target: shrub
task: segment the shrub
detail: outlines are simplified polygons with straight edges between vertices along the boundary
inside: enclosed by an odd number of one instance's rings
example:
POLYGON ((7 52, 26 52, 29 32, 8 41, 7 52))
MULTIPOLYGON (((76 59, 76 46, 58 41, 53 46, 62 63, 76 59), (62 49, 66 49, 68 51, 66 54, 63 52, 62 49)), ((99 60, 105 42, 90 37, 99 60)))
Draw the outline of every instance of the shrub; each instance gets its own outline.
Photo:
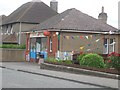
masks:
POLYGON ((56 62, 58 61, 54 58, 50 57, 46 59, 48 62, 56 62))
POLYGON ((66 64, 72 64, 72 61, 70 60, 64 60, 63 62, 66 64))
POLYGON ((22 49, 26 49, 26 45, 20 45, 19 48, 22 49))
POLYGON ((80 65, 80 62, 85 55, 88 55, 86 54, 81 54, 77 57, 77 61, 79 62, 80 65))
POLYGON ((99 56, 101 55, 95 54, 88 54, 84 56, 80 62, 80 65, 91 67, 104 68, 105 67, 105 63, 104 62, 103 57, 99 56))
POLYGON ((26 47, 26 45, 21 45, 9 44, 2 44, 1 46, 0 44, 0 48, 5 48, 18 49, 25 49, 26 47))
POLYGON ((107 62, 106 62, 108 67, 111 68, 120 69, 120 55, 118 53, 112 52, 112 53, 108 55, 108 59, 107 62))
POLYGON ((58 63, 62 64, 63 62, 63 60, 57 60, 58 63))

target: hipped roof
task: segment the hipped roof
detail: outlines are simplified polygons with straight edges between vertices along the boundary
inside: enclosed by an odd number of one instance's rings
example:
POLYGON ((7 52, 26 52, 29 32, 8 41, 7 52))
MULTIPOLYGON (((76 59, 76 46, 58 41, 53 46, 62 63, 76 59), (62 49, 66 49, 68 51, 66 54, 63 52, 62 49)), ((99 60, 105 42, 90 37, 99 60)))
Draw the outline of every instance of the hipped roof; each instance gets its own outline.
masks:
POLYGON ((56 12, 47 5, 45 3, 41 2, 30 2, 26 3, 21 6, 8 16, 3 22, 3 24, 15 23, 18 22, 33 23, 40 23, 57 14, 57 12, 56 12))
POLYGON ((101 32, 110 31, 115 31, 119 30, 111 26, 106 23, 101 22, 101 21, 90 16, 86 14, 81 12, 82 11, 77 10, 74 8, 71 9, 69 9, 60 14, 54 16, 50 18, 42 23, 38 25, 39 26, 33 29, 38 30, 46 30, 44 29, 51 30, 65 30, 69 31, 71 30, 76 31, 74 30, 79 31, 97 31, 101 32))

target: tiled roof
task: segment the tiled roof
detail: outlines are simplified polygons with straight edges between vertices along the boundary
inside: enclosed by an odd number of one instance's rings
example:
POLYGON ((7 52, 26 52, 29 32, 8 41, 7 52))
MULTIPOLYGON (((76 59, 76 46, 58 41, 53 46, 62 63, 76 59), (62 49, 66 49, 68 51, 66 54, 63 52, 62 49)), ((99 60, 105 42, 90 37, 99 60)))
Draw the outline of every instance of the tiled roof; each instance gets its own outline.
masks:
POLYGON ((41 2, 29 2, 22 5, 22 6, 17 9, 6 18, 3 22, 3 24, 13 23, 15 22, 19 22, 34 23, 40 23, 57 14, 57 12, 56 12, 47 5, 45 3, 41 2))
POLYGON ((16 34, 12 34, 8 35, 4 35, 3 40, 2 42, 5 43, 18 43, 17 36, 16 34))
POLYGON ((52 30, 54 29, 59 30, 69 30, 67 31, 71 30, 86 31, 97 31, 101 32, 108 31, 114 31, 119 30, 105 23, 101 22, 101 21, 90 16, 84 13, 83 13, 80 11, 73 8, 74 9, 69 9, 60 14, 54 16, 50 18, 42 23, 37 26, 39 27, 36 27, 36 30, 48 29, 49 31, 49 29, 52 30))

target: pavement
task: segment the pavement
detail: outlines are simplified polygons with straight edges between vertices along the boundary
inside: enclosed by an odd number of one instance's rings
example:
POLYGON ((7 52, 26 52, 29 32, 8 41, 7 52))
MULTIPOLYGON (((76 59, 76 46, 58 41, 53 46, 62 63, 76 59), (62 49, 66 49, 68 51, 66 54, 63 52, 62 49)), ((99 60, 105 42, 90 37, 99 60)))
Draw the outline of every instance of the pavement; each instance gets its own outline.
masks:
POLYGON ((118 84, 120 81, 120 80, 108 78, 100 77, 86 75, 80 74, 76 74, 64 72, 54 71, 42 69, 40 69, 40 65, 36 63, 24 62, 3 62, 5 63, 0 63, 0 67, 3 68, 14 70, 15 70, 27 73, 33 74, 40 75, 48 77, 61 79, 70 81, 75 82, 76 82, 92 85, 99 86, 105 88, 119 88, 118 84))
POLYGON ((67 72, 77 74, 89 75, 94 76, 102 77, 115 79, 119 79, 120 81, 119 75, 117 74, 111 74, 109 73, 96 71, 90 70, 80 68, 68 67, 70 66, 57 65, 46 63, 41 63, 40 67, 42 68, 40 69, 44 69, 58 71, 67 72))

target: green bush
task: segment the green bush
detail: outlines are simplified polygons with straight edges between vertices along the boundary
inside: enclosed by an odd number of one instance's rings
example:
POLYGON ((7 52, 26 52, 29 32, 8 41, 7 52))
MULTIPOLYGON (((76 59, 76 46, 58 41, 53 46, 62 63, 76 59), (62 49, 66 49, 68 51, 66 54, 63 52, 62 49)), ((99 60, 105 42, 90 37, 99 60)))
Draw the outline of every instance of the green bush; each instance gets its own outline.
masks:
POLYGON ((0 44, 0 48, 5 48, 18 49, 25 49, 26 47, 26 45, 21 45, 9 44, 2 44, 1 46, 0 44))
POLYGON ((58 61, 56 59, 52 57, 48 57, 46 60, 49 62, 53 62, 53 63, 58 61))
POLYGON ((58 63, 62 64, 63 62, 63 60, 57 60, 58 63))
POLYGON ((72 64, 72 61, 70 60, 64 60, 63 62, 66 64, 72 64))
POLYGON ((103 58, 104 57, 99 56, 101 55, 95 54, 88 54, 84 56, 80 62, 80 65, 91 67, 102 68, 106 67, 105 66, 105 64, 103 58))
POLYGON ((108 55, 108 59, 106 63, 109 69, 110 68, 120 69, 120 54, 113 52, 112 53, 108 55))
POLYGON ((81 54, 77 57, 77 61, 79 62, 80 65, 80 62, 85 55, 88 55, 86 54, 81 54))

